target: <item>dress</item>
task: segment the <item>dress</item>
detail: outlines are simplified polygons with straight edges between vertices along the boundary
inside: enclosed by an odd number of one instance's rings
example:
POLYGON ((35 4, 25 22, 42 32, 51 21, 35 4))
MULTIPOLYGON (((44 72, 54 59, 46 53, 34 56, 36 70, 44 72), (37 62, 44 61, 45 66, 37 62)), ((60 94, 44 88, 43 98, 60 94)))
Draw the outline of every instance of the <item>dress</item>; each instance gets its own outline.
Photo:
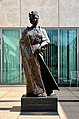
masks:
POLYGON ((47 95, 50 95, 51 94, 53 89, 57 89, 58 91, 58 87, 54 79, 50 73, 50 72, 43 59, 43 52, 47 47, 47 46, 50 42, 50 41, 45 30, 40 27, 32 28, 34 27, 28 27, 23 31, 22 36, 20 40, 20 45, 22 60, 25 73, 26 80, 26 84, 27 90, 26 94, 37 95, 37 96, 41 94, 47 93, 47 95), (42 48, 44 49, 39 52, 38 48, 39 49, 43 49, 42 48), (47 72, 47 77, 46 75, 47 72), (51 79, 48 79, 49 78, 51 79))

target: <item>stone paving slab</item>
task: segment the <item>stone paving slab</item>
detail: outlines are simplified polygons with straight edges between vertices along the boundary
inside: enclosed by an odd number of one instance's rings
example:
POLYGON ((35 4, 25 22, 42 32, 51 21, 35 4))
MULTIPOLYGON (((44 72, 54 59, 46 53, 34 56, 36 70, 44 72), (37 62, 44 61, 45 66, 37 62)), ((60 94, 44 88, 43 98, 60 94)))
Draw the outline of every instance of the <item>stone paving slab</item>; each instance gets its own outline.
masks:
POLYGON ((60 119, 59 116, 20 116, 19 119, 60 119))
POLYGON ((66 115, 68 119, 79 119, 79 87, 62 87, 61 86, 60 91, 55 91, 55 92, 62 107, 63 108, 66 115))

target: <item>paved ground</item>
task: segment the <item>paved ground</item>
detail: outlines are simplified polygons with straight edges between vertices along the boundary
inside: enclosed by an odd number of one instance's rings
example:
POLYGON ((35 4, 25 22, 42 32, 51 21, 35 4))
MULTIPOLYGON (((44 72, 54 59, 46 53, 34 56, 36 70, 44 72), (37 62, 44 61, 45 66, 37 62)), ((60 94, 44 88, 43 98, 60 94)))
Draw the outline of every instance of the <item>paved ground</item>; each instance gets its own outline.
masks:
POLYGON ((68 119, 79 119, 79 87, 62 87, 61 86, 60 91, 55 91, 56 94, 63 109, 68 119))
POLYGON ((53 114, 52 116, 49 112, 48 114, 37 113, 36 115, 34 115, 29 112, 29 114, 27 115, 22 115, 20 114, 21 98, 22 95, 25 94, 26 90, 25 85, 15 86, 6 86, 0 85, 0 119, 79 119, 79 88, 66 88, 64 87, 60 88, 60 91, 55 91, 55 93, 56 93, 59 100, 58 105, 58 114, 53 114), (64 108, 64 112, 63 110, 64 108))

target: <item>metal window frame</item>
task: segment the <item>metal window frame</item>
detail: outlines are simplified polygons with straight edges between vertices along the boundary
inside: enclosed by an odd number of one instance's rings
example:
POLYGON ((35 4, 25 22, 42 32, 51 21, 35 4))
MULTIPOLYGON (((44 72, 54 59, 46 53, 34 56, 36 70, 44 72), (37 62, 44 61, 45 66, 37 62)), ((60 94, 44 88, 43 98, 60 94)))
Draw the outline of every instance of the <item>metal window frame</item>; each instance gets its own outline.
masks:
MULTIPOLYGON (((79 27, 77 30, 77 70, 79 74, 79 27)), ((77 86, 78 88, 79 81, 78 77, 77 80, 77 86)))
MULTIPOLYGON (((21 66, 22 63, 21 52, 20 50, 20 83, 22 83, 22 64, 21 66)), ((21 27, 20 29, 20 39, 21 37, 21 27)))
POLYGON ((60 83, 60 29, 58 29, 58 83, 60 83))
POLYGON ((1 83, 3 83, 2 78, 2 28, 1 31, 1 83))

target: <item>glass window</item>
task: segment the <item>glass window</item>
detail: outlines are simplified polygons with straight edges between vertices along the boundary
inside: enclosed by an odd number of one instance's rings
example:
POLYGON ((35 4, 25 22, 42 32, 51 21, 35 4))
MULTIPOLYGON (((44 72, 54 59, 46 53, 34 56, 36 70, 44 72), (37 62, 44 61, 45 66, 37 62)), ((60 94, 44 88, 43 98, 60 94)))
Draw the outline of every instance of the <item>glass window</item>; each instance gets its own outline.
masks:
POLYGON ((48 47, 45 52, 44 57, 45 61, 48 66, 56 81, 58 81, 58 30, 54 30, 50 29, 51 30, 47 29, 46 31, 47 31, 48 36, 50 40, 50 43, 48 47))
POLYGON ((20 82, 20 53, 19 46, 20 32, 19 30, 13 30, 9 29, 11 30, 3 30, 2 33, 2 39, 3 37, 2 44, 2 79, 3 83, 16 83, 20 82))
POLYGON ((60 83, 69 83, 71 79, 72 81, 72 83, 76 83, 76 80, 73 80, 73 76, 72 78, 71 75, 73 71, 77 71, 77 31, 75 30, 70 29, 72 30, 67 29, 69 30, 60 30, 60 83))

